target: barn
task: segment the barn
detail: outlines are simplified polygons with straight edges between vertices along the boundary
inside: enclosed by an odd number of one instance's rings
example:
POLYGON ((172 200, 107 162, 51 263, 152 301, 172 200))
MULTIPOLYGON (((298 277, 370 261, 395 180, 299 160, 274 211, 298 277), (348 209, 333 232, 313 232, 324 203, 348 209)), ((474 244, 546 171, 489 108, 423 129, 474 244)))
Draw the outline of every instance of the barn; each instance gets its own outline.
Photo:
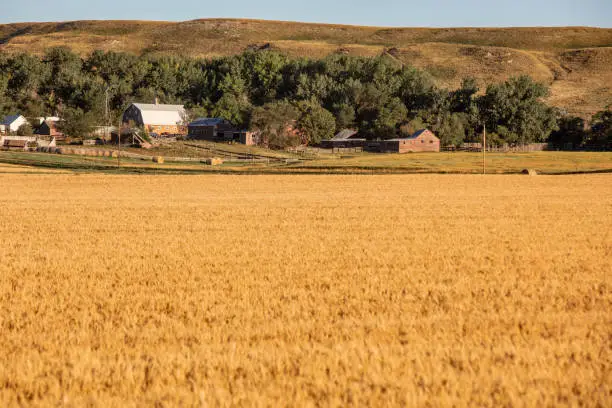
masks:
POLYGON ((22 125, 29 123, 26 118, 19 114, 9 115, 4 117, 0 123, 0 134, 5 134, 16 133, 22 125))
POLYGON ((187 135, 187 128, 184 124, 186 113, 183 105, 150 104, 132 103, 125 111, 123 115, 123 122, 125 125, 132 123, 137 127, 143 127, 147 133, 155 133, 161 135, 187 135))
POLYGON ((320 147, 328 149, 341 148, 351 148, 362 147, 365 145, 366 139, 365 138, 361 138, 356 130, 348 129, 344 129, 341 131, 331 139, 321 141, 320 147))
POLYGON ((190 138, 204 140, 215 141, 225 136, 219 134, 228 131, 233 131, 234 127, 228 120, 221 118, 199 118, 188 124, 188 135, 190 138))
POLYGON ((427 129, 423 129, 418 131, 411 136, 406 138, 399 138, 374 142, 368 144, 369 149, 384 153, 397 153, 420 152, 440 152, 440 141, 435 134, 427 129))

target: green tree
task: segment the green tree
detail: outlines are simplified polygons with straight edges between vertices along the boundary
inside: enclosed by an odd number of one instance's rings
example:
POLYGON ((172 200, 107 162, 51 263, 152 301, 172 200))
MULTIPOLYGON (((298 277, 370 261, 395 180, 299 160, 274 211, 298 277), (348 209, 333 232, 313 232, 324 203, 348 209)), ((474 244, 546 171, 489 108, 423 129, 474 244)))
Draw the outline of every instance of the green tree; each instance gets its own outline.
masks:
POLYGON ((611 149, 612 147, 612 110, 609 108, 593 115, 591 126, 591 136, 589 141, 594 144, 611 149))
POLYGON ((286 101, 279 101, 266 104, 253 110, 251 117, 250 128, 260 132, 262 143, 273 148, 282 148, 299 145, 302 141, 301 136, 296 129, 296 122, 300 115, 299 111, 291 104, 286 101))
POLYGON ((549 95, 549 90, 545 85, 535 82, 528 76, 522 76, 517 78, 512 78, 503 83, 488 86, 486 94, 479 99, 481 117, 486 124, 489 131, 498 133, 503 138, 505 132, 508 138, 504 141, 511 143, 528 143, 545 141, 553 130, 557 128, 556 111, 545 104, 541 99, 549 95), (501 131, 500 127, 507 129, 501 131))
POLYGON ((62 120, 58 125, 59 130, 68 136, 75 138, 84 138, 88 136, 96 122, 91 113, 85 112, 79 108, 66 108, 62 114, 62 120))
POLYGON ((297 106, 300 114, 297 125, 301 132, 305 142, 312 144, 318 144, 321 140, 330 139, 334 134, 336 127, 336 123, 333 114, 325 109, 315 100, 299 102, 297 106))
POLYGON ((31 125, 30 124, 26 122, 19 127, 16 133, 20 136, 29 136, 33 134, 33 130, 31 125))

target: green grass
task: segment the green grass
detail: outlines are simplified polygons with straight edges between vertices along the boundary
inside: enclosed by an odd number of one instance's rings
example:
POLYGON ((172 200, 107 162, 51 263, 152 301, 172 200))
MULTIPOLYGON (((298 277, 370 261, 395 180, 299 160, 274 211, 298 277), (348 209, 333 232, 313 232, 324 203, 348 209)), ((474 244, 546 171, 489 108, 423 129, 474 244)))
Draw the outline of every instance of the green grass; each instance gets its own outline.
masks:
MULTIPOLYGON (((435 153, 387 154, 383 155, 366 153, 347 158, 334 157, 302 162, 288 165, 278 161, 270 165, 249 162, 237 163, 227 162, 220 166, 210 166, 196 162, 168 162, 164 164, 157 164, 146 160, 121 158, 119 166, 116 158, 112 158, 16 152, 0 152, 0 163, 77 171, 97 171, 117 173, 170 173, 174 174, 221 173, 281 173, 300 174, 405 173, 459 173, 470 174, 482 172, 482 155, 478 153, 435 153)), ((538 152, 534 153, 493 153, 487 155, 487 173, 507 174, 518 173, 525 169, 534 169, 543 174, 563 174, 595 172, 612 172, 612 152, 538 152)))
MULTIPOLYGON (((399 170, 417 172, 461 173, 482 173, 482 153, 454 152, 442 153, 372 154, 364 154, 345 159, 335 158, 324 160, 315 160, 300 164, 299 167, 305 169, 351 169, 374 170, 399 170)), ((603 171, 612 171, 612 152, 536 152, 532 153, 488 153, 486 161, 487 170, 492 173, 516 173, 528 168, 549 174, 560 173, 603 171)))

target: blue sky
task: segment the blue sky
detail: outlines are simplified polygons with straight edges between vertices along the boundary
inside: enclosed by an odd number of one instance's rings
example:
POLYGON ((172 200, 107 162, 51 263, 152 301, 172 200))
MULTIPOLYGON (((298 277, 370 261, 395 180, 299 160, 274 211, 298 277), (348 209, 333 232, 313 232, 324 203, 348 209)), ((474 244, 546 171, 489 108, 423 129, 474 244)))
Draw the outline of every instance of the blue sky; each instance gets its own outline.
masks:
POLYGON ((180 21, 200 18, 229 17, 384 26, 420 26, 425 27, 478 26, 550 26, 583 25, 605 27, 612 27, 612 0, 393 0, 215 0, 55 0, 0 0, 0 23, 35 21, 61 21, 87 19, 131 19, 180 21))

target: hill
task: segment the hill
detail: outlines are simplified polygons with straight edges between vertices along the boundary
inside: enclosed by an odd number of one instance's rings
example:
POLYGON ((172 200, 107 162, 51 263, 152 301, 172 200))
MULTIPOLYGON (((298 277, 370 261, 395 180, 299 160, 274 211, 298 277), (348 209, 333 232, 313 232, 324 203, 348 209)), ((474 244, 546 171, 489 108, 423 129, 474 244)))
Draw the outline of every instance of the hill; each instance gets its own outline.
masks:
POLYGON ((6 52, 25 52, 40 53, 52 46, 64 45, 84 55, 96 49, 119 51, 132 53, 175 54, 203 57, 214 57, 239 53, 251 47, 272 48, 292 56, 322 57, 334 53, 369 56, 385 53, 400 61, 429 71, 442 86, 456 87, 465 76, 474 76, 482 85, 506 79, 512 75, 528 74, 551 87, 552 93, 549 102, 572 113, 586 116, 612 103, 612 29, 581 27, 527 28, 385 28, 236 19, 209 19, 182 22, 108 21, 83 21, 52 23, 25 23, 0 25, 0 50, 6 52))

